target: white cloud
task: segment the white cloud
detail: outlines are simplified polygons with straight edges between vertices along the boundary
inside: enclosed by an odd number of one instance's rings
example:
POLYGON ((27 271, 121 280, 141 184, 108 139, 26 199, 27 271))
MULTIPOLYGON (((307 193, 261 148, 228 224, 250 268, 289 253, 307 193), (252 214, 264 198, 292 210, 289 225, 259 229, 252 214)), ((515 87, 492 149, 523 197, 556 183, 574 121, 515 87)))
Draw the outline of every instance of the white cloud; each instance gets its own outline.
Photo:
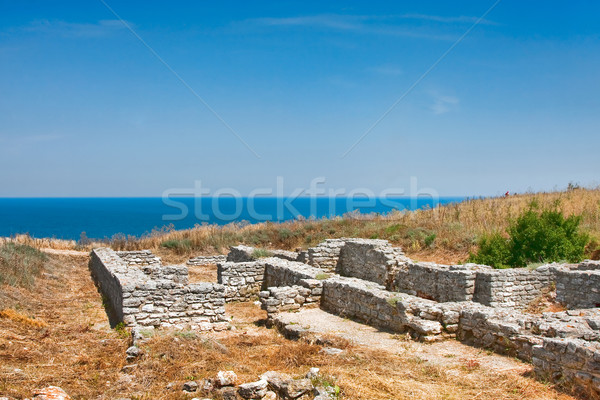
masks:
POLYGON ((289 17, 267 18, 258 18, 247 20, 245 22, 264 26, 275 27, 310 27, 352 32, 362 34, 371 34, 441 40, 451 41, 456 39, 456 34, 440 33, 438 29, 433 31, 427 27, 417 26, 414 24, 398 22, 402 20, 406 21, 408 19, 401 16, 346 15, 344 14, 316 14, 318 15, 289 17))
POLYGON ((457 107, 460 101, 456 96, 450 96, 440 95, 434 92, 433 96, 434 100, 430 108, 434 114, 439 115, 444 114, 453 110, 457 107))
MULTIPOLYGON (((422 14, 406 14, 401 16, 402 18, 407 19, 423 20, 428 21, 443 23, 457 23, 472 24, 478 21, 480 17, 469 16, 465 16, 449 17, 432 15, 422 14)), ((484 25, 498 25, 497 23, 486 19, 482 19, 477 23, 484 25)))

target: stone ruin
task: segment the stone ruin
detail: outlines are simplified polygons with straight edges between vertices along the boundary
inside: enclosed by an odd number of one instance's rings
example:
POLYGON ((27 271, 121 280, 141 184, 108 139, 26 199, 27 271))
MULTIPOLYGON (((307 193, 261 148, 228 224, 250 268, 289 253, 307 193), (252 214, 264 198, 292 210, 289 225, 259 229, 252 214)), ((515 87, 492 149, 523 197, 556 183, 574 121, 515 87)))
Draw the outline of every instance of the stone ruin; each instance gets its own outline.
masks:
MULTIPOLYGON (((556 382, 569 383, 585 391, 600 395, 600 261, 586 261, 577 265, 551 264, 533 269, 498 269, 476 264, 446 265, 413 261, 385 240, 357 239, 331 239, 300 253, 285 251, 269 251, 269 257, 260 258, 253 247, 233 246, 225 261, 223 256, 191 259, 188 265, 205 265, 217 262, 218 283, 189 284, 187 276, 187 266, 162 266, 159 259, 149 252, 115 252, 106 248, 94 249, 89 266, 116 319, 130 326, 187 327, 198 329, 226 329, 228 324, 224 308, 226 301, 254 301, 258 296, 271 324, 278 325, 277 313, 316 306, 330 313, 353 319, 390 332, 410 334, 415 339, 429 341, 454 338, 467 344, 482 347, 532 363, 537 377, 556 382), (523 311, 529 304, 550 291, 555 291, 557 301, 565 307, 566 311, 531 314, 523 311)), ((285 327, 301 336, 302 327, 285 327)))

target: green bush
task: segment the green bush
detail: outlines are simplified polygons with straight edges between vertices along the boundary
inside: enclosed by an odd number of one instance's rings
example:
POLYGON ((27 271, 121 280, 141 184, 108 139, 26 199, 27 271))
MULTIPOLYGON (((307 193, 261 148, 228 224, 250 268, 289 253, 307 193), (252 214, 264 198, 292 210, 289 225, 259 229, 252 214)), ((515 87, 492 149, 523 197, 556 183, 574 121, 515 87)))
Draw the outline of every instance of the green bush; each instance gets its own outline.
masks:
POLYGON ((491 234, 483 237, 479 243, 479 252, 475 255, 471 254, 469 261, 480 264, 492 266, 496 268, 504 268, 508 266, 510 257, 510 253, 509 240, 504 238, 499 234, 491 234))
POLYGON ((294 234, 290 229, 286 228, 283 228, 278 231, 279 240, 284 241, 294 236, 294 234))
POLYGON ((32 285, 36 276, 40 273, 45 263, 48 259, 46 254, 30 246, 12 243, 7 243, 0 246, 0 284, 8 284, 12 286, 17 286, 28 287, 32 285))
POLYGON ((262 249, 258 248, 252 252, 252 256, 255 258, 262 258, 269 257, 273 254, 271 252, 266 249, 262 249))
POLYGON ((180 240, 174 239, 168 240, 161 243, 161 247, 167 248, 174 251, 178 253, 185 253, 189 252, 192 248, 192 242, 188 239, 182 239, 180 240))
POLYGON ((470 261, 500 268, 505 266, 524 267, 531 263, 539 263, 559 261, 578 262, 584 257, 585 249, 589 239, 588 235, 579 232, 579 226, 582 216, 570 216, 565 218, 562 212, 555 209, 539 211, 536 205, 532 204, 529 209, 522 213, 508 228, 509 239, 506 239, 499 234, 485 236, 480 240, 478 253, 470 256, 470 261))

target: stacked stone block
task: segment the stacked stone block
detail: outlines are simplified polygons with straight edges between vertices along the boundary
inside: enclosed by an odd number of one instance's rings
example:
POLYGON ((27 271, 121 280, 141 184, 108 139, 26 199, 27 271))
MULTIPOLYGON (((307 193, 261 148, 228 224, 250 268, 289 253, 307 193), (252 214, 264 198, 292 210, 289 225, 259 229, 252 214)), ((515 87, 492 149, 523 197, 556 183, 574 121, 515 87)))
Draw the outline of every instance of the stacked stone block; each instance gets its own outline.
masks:
POLYGON ((265 267, 263 262, 258 261, 241 262, 237 263, 231 262, 218 263, 217 268, 218 282, 225 286, 225 298, 229 301, 242 301, 249 300, 257 296, 262 286, 264 275, 264 271, 265 267))
POLYGON ((312 288, 295 285, 294 286, 272 287, 260 292, 260 297, 262 308, 267 312, 269 317, 278 312, 298 310, 302 307, 314 307, 319 305, 320 295, 321 291, 316 289, 321 287, 320 282, 312 288))
POLYGON ((214 329, 218 330, 225 329, 229 326, 224 311, 225 297, 225 286, 213 283, 188 284, 186 266, 162 266, 154 263, 147 265, 128 264, 113 250, 106 248, 92 250, 89 266, 91 272, 117 321, 132 327, 140 326, 188 328, 204 330, 214 329))
POLYGON ((418 263, 410 261, 395 271, 391 285, 388 287, 390 290, 397 291, 441 302, 456 301, 468 301, 472 300, 475 292, 475 281, 477 272, 484 269, 490 269, 490 267, 472 265, 474 264, 462 265, 448 266, 431 263, 418 263))
POLYGON ((549 288, 555 279, 554 269, 546 265, 538 268, 532 271, 525 269, 512 269, 479 271, 476 276, 474 301, 490 306, 495 307, 524 308, 533 300, 541 295, 543 290, 549 288))
POLYGON ((217 265, 215 264, 226 262, 228 256, 224 255, 215 255, 213 256, 200 256, 189 259, 185 264, 192 266, 196 266, 217 265))
POLYGON ((161 259, 155 255, 149 250, 141 250, 137 251, 119 251, 115 253, 128 265, 146 266, 147 265, 161 265, 161 259))
MULTIPOLYGON (((585 270, 581 269, 573 270, 566 268, 555 268, 556 289, 557 301, 566 305, 569 309, 578 308, 591 308, 600 307, 600 270, 595 269, 589 270, 585 270)), ((582 268, 589 267, 589 263, 583 263, 577 268, 582 268)))
POLYGON ((408 259, 402 259, 403 254, 391 246, 388 241, 375 239, 344 239, 344 244, 339 254, 339 259, 336 271, 339 275, 350 277, 354 277, 374 282, 384 286, 389 283, 389 279, 398 268, 401 262, 408 261, 408 259))
POLYGON ((345 241, 342 239, 328 239, 318 245, 300 253, 297 258, 297 261, 305 263, 315 267, 320 268, 328 272, 335 272, 338 261, 341 248, 345 245, 345 241))
POLYGON ((534 346, 532 360, 536 374, 542 379, 557 382, 571 382, 583 394, 595 398, 600 394, 600 344, 576 339, 560 339, 544 338, 542 344, 534 346))

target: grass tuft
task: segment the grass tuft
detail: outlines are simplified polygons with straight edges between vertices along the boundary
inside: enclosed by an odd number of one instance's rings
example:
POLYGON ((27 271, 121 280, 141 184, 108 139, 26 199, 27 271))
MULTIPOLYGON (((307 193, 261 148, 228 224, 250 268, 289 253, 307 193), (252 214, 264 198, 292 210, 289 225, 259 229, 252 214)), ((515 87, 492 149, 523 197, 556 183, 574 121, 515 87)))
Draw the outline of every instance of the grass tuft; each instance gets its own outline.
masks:
POLYGON ((34 284, 35 277, 39 275, 45 263, 48 259, 47 255, 31 246, 14 243, 6 243, 0 246, 0 284, 6 284, 19 287, 30 287, 34 284))

